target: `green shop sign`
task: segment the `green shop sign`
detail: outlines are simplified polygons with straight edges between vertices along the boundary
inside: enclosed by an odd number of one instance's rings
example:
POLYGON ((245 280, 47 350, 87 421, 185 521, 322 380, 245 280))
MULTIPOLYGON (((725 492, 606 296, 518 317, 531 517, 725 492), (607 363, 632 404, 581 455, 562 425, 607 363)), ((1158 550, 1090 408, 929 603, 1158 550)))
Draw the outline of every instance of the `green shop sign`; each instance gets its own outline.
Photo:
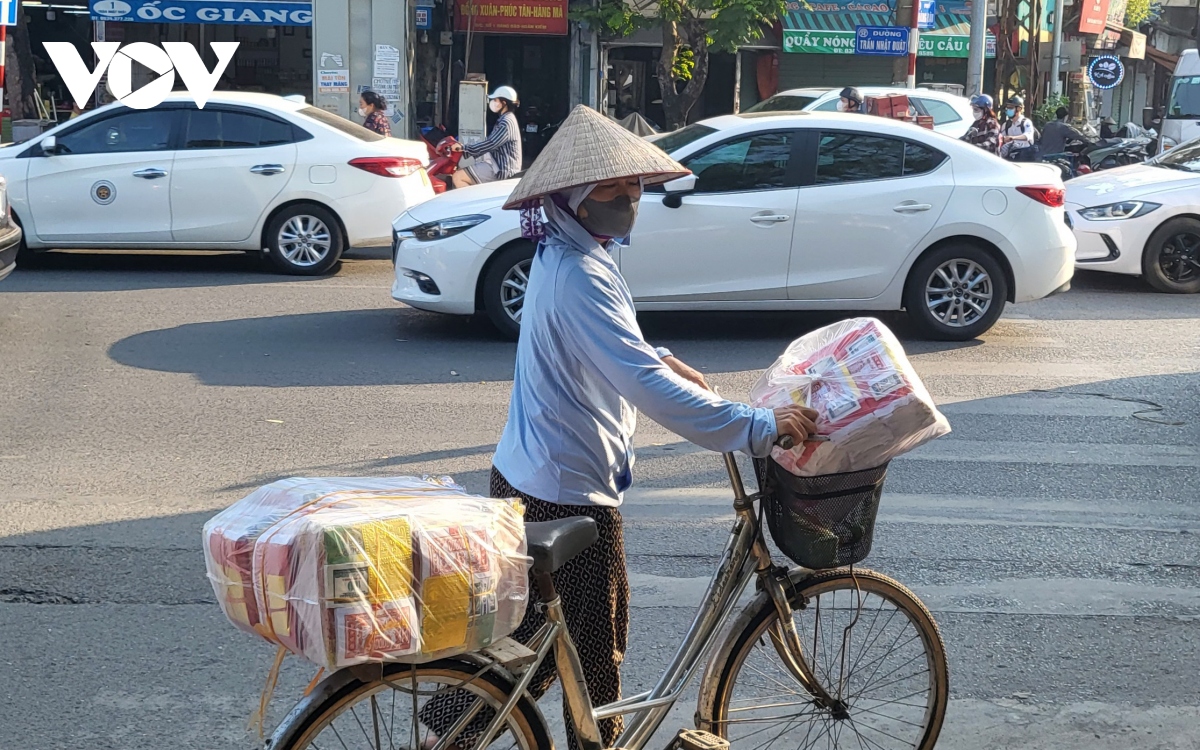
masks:
MULTIPOLYGON (((855 46, 855 32, 816 30, 818 31, 784 29, 783 50, 788 53, 833 54, 854 54, 855 46)), ((928 33, 920 35, 918 54, 922 57, 963 58, 968 57, 969 36, 928 33)), ((995 58, 995 38, 988 34, 985 55, 989 58, 995 58)))

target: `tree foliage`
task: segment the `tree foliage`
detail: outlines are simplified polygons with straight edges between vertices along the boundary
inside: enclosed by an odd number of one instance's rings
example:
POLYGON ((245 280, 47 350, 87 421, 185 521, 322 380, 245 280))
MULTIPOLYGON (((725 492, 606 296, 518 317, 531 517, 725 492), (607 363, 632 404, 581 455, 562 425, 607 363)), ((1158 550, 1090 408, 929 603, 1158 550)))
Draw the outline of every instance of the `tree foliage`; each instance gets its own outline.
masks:
POLYGON ((1162 9, 1161 3, 1156 0, 1128 0, 1125 15, 1125 27, 1136 29, 1139 25, 1159 17, 1162 9))
POLYGON ((738 46, 762 38, 764 27, 775 22, 786 10, 785 0, 661 0, 654 6, 618 0, 600 0, 596 5, 579 5, 572 9, 572 16, 594 25, 603 35, 621 37, 643 28, 661 27, 663 43, 657 69, 667 124, 672 129, 686 124, 688 115, 700 97, 707 79, 709 50, 733 52, 738 46), (656 8, 657 18, 641 11, 641 7, 656 8))

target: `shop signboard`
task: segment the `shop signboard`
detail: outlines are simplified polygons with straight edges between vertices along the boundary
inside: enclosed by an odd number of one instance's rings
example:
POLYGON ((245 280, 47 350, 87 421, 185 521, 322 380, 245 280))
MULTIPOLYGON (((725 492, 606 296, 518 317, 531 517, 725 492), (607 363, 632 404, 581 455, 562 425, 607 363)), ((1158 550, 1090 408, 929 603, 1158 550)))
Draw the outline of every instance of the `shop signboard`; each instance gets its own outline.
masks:
POLYGON ((18 19, 18 11, 19 5, 18 0, 3 0, 0 4, 0 25, 7 26, 16 26, 18 19))
MULTIPOLYGON (((783 48, 786 53, 855 54, 856 48, 856 32, 791 30, 784 29, 783 48)), ((958 35, 929 33, 920 35, 918 47, 918 56, 923 57, 950 58, 967 58, 969 49, 969 35, 958 35)), ((995 37, 989 34, 986 39, 985 57, 995 58, 995 37)), ((907 34, 907 29, 900 30, 907 34)))
POLYGON ((1118 57, 1110 55, 1093 58, 1088 67, 1088 77, 1095 87, 1101 89, 1113 89, 1122 82, 1124 74, 1124 65, 1118 57))
POLYGON ((860 26, 856 28, 854 53, 862 55, 876 55, 903 56, 908 54, 908 38, 909 30, 904 28, 888 26, 860 26))
POLYGON ((936 0, 919 0, 918 11, 918 30, 930 30, 934 29, 936 24, 937 4, 936 0))
POLYGON ((318 93, 325 94, 349 93, 350 88, 350 82, 349 84, 350 73, 348 69, 320 69, 317 71, 318 79, 318 93))
POLYGON ((459 0, 455 5, 455 30, 488 33, 567 35, 568 31, 567 0, 459 0))
POLYGON ((91 20, 151 23, 178 23, 295 26, 312 26, 312 2, 286 2, 245 0, 127 0, 89 0, 91 20))
POLYGON ((1105 30, 1109 11, 1110 0, 1082 0, 1080 11, 1080 16, 1078 29, 1080 34, 1099 34, 1105 30))

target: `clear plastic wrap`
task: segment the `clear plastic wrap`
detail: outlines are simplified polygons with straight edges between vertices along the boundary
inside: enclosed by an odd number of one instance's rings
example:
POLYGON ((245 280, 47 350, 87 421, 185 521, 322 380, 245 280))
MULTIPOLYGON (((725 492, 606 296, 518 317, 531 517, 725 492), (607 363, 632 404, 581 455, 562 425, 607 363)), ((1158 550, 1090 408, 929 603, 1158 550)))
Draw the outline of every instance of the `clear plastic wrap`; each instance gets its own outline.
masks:
POLYGON ((528 568, 521 502, 472 496, 448 479, 388 478, 290 478, 264 486, 212 518, 203 529, 207 573, 222 609, 233 624, 328 669, 375 661, 423 661, 480 649, 510 634, 523 618, 528 597, 528 568))
POLYGON ((825 327, 795 340, 775 363, 762 374, 750 393, 753 405, 773 408, 797 402, 818 410, 817 432, 829 438, 827 442, 806 442, 787 451, 777 447, 771 453, 775 461, 795 476, 819 476, 864 470, 881 466, 896 457, 951 431, 948 420, 940 413, 893 333, 881 322, 872 318, 853 318, 825 327))

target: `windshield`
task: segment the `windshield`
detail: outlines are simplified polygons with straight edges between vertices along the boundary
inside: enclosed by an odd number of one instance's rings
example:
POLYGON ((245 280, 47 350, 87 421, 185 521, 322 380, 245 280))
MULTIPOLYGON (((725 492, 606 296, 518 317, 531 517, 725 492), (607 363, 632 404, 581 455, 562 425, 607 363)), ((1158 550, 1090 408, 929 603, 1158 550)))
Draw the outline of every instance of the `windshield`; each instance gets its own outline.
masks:
POLYGON ((1167 119, 1195 118, 1200 116, 1200 76, 1178 76, 1172 79, 1172 90, 1167 115, 1167 119))
POLYGON ((299 114, 334 128, 343 133, 365 142, 371 142, 383 140, 384 136, 380 135, 338 115, 313 107, 306 107, 298 111, 299 114))
POLYGON ((667 153, 671 154, 677 150, 711 134, 717 132, 714 128, 697 123, 685 127, 679 130, 650 138, 653 143, 667 153))
POLYGON ((1200 139, 1194 139, 1169 150, 1149 161, 1154 165, 1200 173, 1200 139))
POLYGON ((747 109, 744 113, 787 111, 800 111, 816 100, 816 97, 793 95, 775 95, 747 109))

